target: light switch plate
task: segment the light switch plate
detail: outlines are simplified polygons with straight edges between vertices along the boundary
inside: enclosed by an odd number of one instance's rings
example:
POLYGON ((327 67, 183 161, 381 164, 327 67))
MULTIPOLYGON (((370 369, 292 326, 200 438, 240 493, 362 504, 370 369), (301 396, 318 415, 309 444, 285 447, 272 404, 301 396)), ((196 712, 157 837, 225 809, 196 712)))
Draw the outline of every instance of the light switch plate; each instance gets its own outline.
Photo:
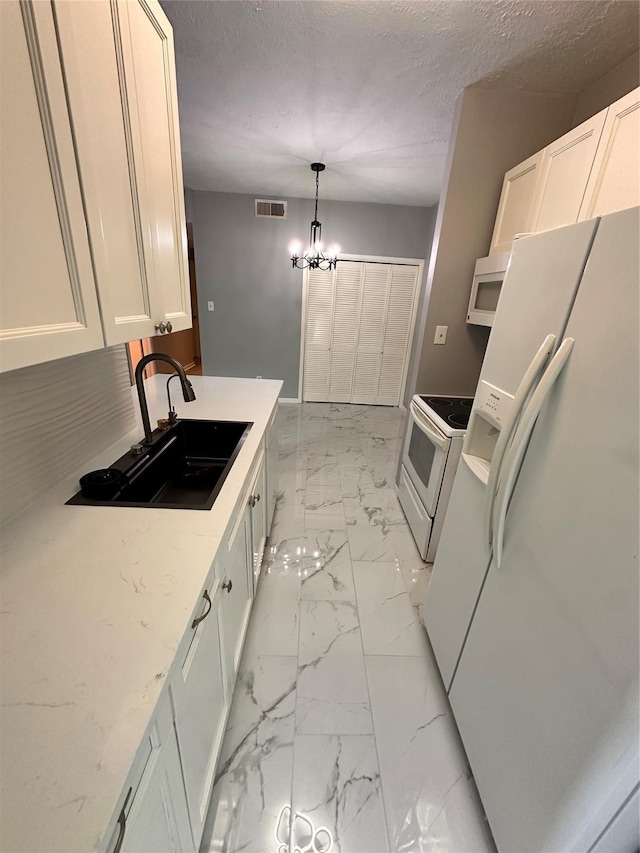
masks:
POLYGON ((208 311, 214 312, 214 301, 210 300, 212 301, 208 301, 207 305, 208 307, 208 311))
POLYGON ((434 340, 434 344, 444 345, 446 343, 446 339, 448 330, 448 326, 440 325, 436 327, 434 340))

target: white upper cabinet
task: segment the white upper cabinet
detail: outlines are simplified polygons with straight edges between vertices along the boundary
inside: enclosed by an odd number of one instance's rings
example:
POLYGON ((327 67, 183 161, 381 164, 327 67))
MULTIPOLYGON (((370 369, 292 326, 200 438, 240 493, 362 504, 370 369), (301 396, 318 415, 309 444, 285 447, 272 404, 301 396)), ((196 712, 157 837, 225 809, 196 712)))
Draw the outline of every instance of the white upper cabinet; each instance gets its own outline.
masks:
POLYGON ((170 322, 173 332, 189 328, 192 324, 187 254, 187 242, 179 133, 173 38, 171 26, 156 0, 118 0, 116 6, 120 23, 139 198, 144 227, 145 258, 159 303, 162 321, 170 322))
POLYGON ((21 3, 9 0, 0 4, 2 49, 0 61, 2 128, 1 191, 1 227, 0 368, 5 371, 151 335, 191 327, 191 316, 172 31, 156 0, 113 0, 91 3, 62 0, 21 3))
POLYGON ((614 103, 608 110, 600 144, 597 151, 587 186, 579 218, 580 220, 587 219, 624 209, 640 204, 640 87, 614 103))
POLYGON ((0 118, 2 130, 0 157, 0 369, 6 371, 99 348, 104 345, 69 116, 65 95, 63 71, 50 4, 6 0, 0 3, 0 118))
POLYGON ((636 89, 506 173, 504 181, 489 254, 510 250, 516 233, 540 232, 620 210, 640 204, 640 89, 636 89))
POLYGON ((154 326, 163 317, 152 279, 153 269, 147 269, 143 244, 143 226, 141 221, 126 86, 123 70, 120 40, 104 38, 118 24, 115 6, 108 2, 78 3, 73 0, 63 0, 55 5, 59 36, 64 58, 69 99, 72 111, 89 228, 107 346, 156 334, 154 326))
POLYGON ((531 230, 538 232, 577 223, 588 180, 607 115, 606 109, 569 132, 544 149, 543 158, 537 183, 536 198, 534 203, 535 217, 531 230))
POLYGON ((520 164, 508 171, 505 175, 491 243, 490 254, 497 253, 510 250, 514 238, 517 233, 526 233, 532 231, 535 212, 534 207, 537 184, 544 152, 540 151, 520 164))

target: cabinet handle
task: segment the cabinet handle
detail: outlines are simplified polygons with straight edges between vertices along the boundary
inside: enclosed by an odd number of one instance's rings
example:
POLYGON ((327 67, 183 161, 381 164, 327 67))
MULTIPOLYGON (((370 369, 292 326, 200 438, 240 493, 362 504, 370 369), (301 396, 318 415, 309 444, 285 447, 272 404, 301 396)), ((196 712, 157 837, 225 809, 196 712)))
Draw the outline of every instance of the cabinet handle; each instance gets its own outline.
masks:
POLYGON ((206 589, 202 596, 208 604, 208 607, 201 617, 197 618, 193 620, 191 628, 194 629, 208 616, 210 612, 212 607, 212 603, 209 595, 206 589))
POLYGON ((231 580, 230 580, 226 583, 222 583, 222 588, 226 590, 228 594, 229 593, 231 592, 233 585, 231 580))
POLYGON ((167 324, 164 323, 164 321, 160 321, 162 322, 156 324, 155 326, 155 330, 160 333, 163 334, 167 331, 167 324))
POLYGON ((260 494, 255 494, 257 495, 252 495, 249 499, 249 505, 251 508, 255 507, 256 503, 260 501, 260 494))
POLYGON ((167 333, 171 333, 172 331, 172 325, 170 321, 167 321, 166 325, 166 329, 167 333))
POLYGON ((113 853, 120 853, 124 840, 126 828, 126 820, 125 809, 129 801, 129 799, 132 793, 132 788, 130 787, 127 794, 117 822, 119 826, 119 834, 114 848, 113 853))
POLYGON ((257 494, 256 497, 256 502, 259 502, 260 500, 260 494, 257 494))

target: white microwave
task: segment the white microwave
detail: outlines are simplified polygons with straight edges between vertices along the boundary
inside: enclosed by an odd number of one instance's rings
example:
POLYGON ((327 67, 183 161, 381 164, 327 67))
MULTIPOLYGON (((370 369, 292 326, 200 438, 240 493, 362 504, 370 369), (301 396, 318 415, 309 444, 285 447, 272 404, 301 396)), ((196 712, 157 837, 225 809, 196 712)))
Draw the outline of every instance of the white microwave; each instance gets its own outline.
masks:
POLYGON ((502 285, 507 269, 510 256, 510 252, 504 252, 495 254, 485 258, 481 258, 476 261, 467 316, 467 323, 492 327, 502 285))

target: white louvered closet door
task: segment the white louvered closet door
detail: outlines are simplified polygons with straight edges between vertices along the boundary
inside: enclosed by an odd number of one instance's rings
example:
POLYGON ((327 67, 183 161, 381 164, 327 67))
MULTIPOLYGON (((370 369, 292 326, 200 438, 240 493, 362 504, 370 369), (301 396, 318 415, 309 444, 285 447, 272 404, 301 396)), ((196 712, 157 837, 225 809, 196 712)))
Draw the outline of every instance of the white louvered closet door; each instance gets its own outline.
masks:
POLYGON ((391 277, 383 341, 381 363, 375 403, 383 405, 398 405, 410 341, 411 324, 416 296, 418 267, 405 265, 394 265, 391 269, 391 277))
POLYGON ((364 263, 363 289, 356 347, 354 372, 351 402, 373 404, 376 400, 382 358, 384 331, 391 276, 391 266, 386 264, 364 263))
POLYGON ((309 271, 307 280, 303 382, 303 400, 318 402, 346 402, 398 406, 404 378, 417 291, 419 266, 410 265, 360 262, 343 260, 333 272, 309 271))
POLYGON ((332 402, 351 402, 356 346, 364 270, 362 263, 343 261, 337 267, 335 278, 335 292, 333 322, 331 339, 328 400, 332 402))
POLYGON ((333 314, 335 271, 309 270, 307 281, 307 301, 305 323, 304 365, 303 382, 303 400, 313 402, 328 402, 328 394, 331 336, 333 314))

